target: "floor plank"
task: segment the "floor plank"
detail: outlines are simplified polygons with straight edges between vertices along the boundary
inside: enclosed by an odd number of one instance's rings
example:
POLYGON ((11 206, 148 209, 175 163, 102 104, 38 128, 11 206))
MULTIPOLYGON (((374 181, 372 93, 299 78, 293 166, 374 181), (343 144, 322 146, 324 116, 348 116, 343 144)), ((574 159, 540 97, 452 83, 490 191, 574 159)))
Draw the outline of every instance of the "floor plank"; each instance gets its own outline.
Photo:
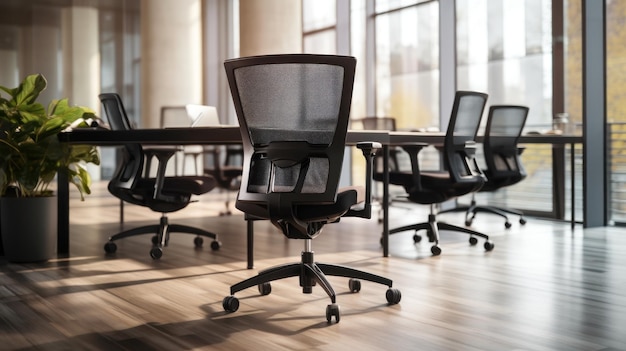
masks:
MULTIPOLYGON (((570 230, 569 224, 529 218, 528 224, 505 230, 499 218, 480 213, 474 226, 491 235, 496 248, 486 254, 480 245, 470 246, 465 235, 443 232, 440 257, 431 257, 428 243, 413 244, 411 232, 395 234, 390 239, 390 257, 383 259, 379 242, 381 225, 375 220, 345 219, 328 227, 313 243, 318 262, 339 263, 389 277, 403 294, 401 303, 389 307, 385 301, 386 287, 364 281, 360 293, 350 294, 346 278, 331 277, 341 309, 341 323, 326 324, 325 311, 329 299, 320 288, 303 295, 295 277, 272 283, 272 294, 260 297, 255 288, 238 293, 242 307, 235 313, 224 313, 221 303, 231 285, 275 264, 298 261, 303 243, 286 239, 266 222, 255 223, 255 270, 245 269, 245 225, 241 213, 219 218, 224 194, 212 194, 171 216, 171 221, 200 226, 218 233, 223 246, 218 252, 207 247, 194 249, 191 235, 174 233, 160 261, 149 258, 150 235, 120 240, 115 256, 104 255, 103 246, 109 236, 119 230, 118 203, 102 185, 84 202, 71 198, 71 257, 60 257, 43 264, 15 264, 0 260, 0 349, 7 350, 260 350, 626 350, 626 245, 624 229, 614 227, 570 230)), ((426 219, 424 207, 391 209, 391 226, 426 219)), ((157 222, 160 215, 127 205, 125 227, 157 222)), ((462 218, 450 213, 445 218, 461 224, 462 218)))

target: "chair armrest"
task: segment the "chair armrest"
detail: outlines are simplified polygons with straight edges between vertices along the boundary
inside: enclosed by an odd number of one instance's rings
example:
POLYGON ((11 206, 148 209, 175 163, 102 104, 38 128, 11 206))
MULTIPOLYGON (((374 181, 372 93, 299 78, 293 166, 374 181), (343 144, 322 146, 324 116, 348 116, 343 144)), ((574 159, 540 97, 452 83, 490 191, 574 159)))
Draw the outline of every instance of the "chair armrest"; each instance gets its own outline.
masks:
POLYGON ((143 150, 147 158, 156 157, 158 161, 158 165, 157 169, 153 199, 158 200, 170 201, 174 201, 175 197, 166 195, 162 193, 165 177, 168 162, 175 153, 181 149, 177 147, 153 147, 143 150))
POLYGON ((412 186, 416 188, 416 186, 421 188, 421 182, 420 175, 419 160, 418 155, 420 151, 430 145, 426 143, 408 143, 400 145, 409 156, 411 164, 412 186))
POLYGON ((356 210, 352 209, 344 216, 367 218, 371 218, 371 192, 373 173, 373 161, 377 151, 382 148, 382 144, 375 142, 357 142, 356 147, 361 150, 365 159, 366 163, 365 202, 363 208, 356 210))
POLYGON ((382 144, 377 142, 357 142, 356 147, 362 150, 363 150, 364 156, 366 156, 365 153, 371 153, 373 152, 372 156, 375 155, 375 154, 377 150, 382 148, 382 144))
POLYGON ((478 148, 477 143, 473 141, 467 141, 463 147, 462 146, 462 150, 466 156, 474 157, 478 148))

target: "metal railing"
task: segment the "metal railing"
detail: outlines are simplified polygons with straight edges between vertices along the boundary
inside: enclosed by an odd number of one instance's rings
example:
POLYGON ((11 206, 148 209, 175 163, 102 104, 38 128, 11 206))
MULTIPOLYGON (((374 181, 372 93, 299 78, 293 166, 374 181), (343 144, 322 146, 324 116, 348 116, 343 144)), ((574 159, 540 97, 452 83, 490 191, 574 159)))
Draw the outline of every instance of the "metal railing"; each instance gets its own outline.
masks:
POLYGON ((607 130, 608 135, 607 140, 609 141, 607 147, 609 178, 608 186, 609 208, 609 219, 612 223, 619 224, 626 224, 626 123, 609 123, 607 130))

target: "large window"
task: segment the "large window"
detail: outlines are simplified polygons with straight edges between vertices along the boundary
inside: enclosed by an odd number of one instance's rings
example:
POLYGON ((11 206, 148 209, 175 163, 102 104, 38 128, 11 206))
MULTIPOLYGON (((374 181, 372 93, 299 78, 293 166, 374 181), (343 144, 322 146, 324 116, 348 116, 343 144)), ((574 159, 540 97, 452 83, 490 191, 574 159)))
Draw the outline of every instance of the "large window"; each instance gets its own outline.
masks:
POLYGON ((336 0, 303 0, 303 44, 305 53, 334 54, 337 52, 337 45, 335 25, 337 21, 336 0))
MULTIPOLYGON (((139 5, 137 1, 126 1, 127 5, 133 5, 126 8, 107 8, 99 11, 99 33, 101 64, 101 92, 118 92, 123 98, 126 112, 135 125, 140 126, 140 80, 140 60, 141 56, 140 33, 140 20, 139 5)), ((117 164, 117 151, 113 148, 101 148, 101 172, 103 178, 108 179, 113 175, 117 164)))
POLYGON ((380 1, 376 1, 376 9, 386 10, 375 15, 376 81, 375 87, 376 103, 376 114, 380 116, 391 116, 396 118, 398 128, 410 129, 439 126, 439 8, 437 2, 380 1))
POLYGON ((499 1, 477 0, 456 0, 457 10, 457 89, 477 90, 489 93, 488 104, 520 104, 531 106, 527 124, 535 128, 549 126, 552 118, 552 41, 551 0, 499 1))
MULTIPOLYGON (((351 42, 350 51, 359 61, 354 105, 360 114, 354 117, 375 116, 390 116, 395 118, 399 129, 440 128, 445 126, 448 111, 439 111, 447 107, 441 104, 441 70, 455 70, 456 81, 442 85, 460 90, 478 90, 489 94, 488 104, 519 104, 531 106, 526 130, 542 130, 550 128, 553 114, 553 96, 555 89, 568 97, 565 102, 560 102, 564 112, 570 112, 575 121, 581 121, 580 112, 574 107, 580 104, 580 94, 576 94, 576 84, 572 85, 572 93, 564 91, 569 82, 577 83, 581 80, 572 72, 565 70, 563 80, 553 84, 553 0, 528 0, 510 1, 488 0, 454 0, 456 22, 448 23, 450 17, 440 15, 440 2, 431 0, 376 0, 371 2, 351 1, 351 42), (440 60, 441 48, 450 48, 440 40, 452 40, 446 31, 455 31, 456 61, 440 60), (457 62, 455 67, 439 67, 451 62, 457 62)), ((554 216, 569 212, 555 206, 552 178, 554 155, 549 145, 540 146, 534 145, 528 147, 523 157, 530 175, 526 181, 493 197, 483 199, 494 204, 522 208, 531 208, 538 213, 550 213, 554 216)), ((305 0, 303 8, 305 52, 328 52, 333 44, 333 23, 342 20, 332 8, 334 1, 322 2, 317 9, 305 0)), ((572 67, 581 60, 575 55, 581 51, 571 44, 572 57, 566 61, 561 55, 561 60, 572 67)), ((573 30, 581 22, 573 22, 573 30)))
MULTIPOLYGON (((479 0, 456 0, 457 89, 462 90, 475 90, 489 93, 488 105, 501 104, 516 104, 530 106, 529 114, 526 125, 526 131, 541 131, 550 129, 553 113, 553 97, 552 0, 499 1, 479 0)), ((504 188, 493 194, 481 194, 479 201, 505 206, 536 211, 560 216, 553 200, 553 176, 555 155, 549 145, 528 145, 522 156, 523 162, 528 173, 526 180, 512 187, 504 188)), ((565 182, 565 176, 557 174, 561 182, 565 182)))

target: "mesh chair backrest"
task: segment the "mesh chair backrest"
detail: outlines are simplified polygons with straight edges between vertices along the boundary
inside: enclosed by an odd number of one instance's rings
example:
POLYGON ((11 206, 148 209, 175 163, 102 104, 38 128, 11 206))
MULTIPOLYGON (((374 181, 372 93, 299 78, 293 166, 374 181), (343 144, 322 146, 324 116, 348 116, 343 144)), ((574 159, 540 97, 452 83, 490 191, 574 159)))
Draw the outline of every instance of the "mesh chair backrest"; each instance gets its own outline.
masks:
POLYGON ((514 176, 523 171, 519 160, 518 141, 526 122, 529 108, 525 106, 507 105, 495 105, 490 107, 489 111, 487 124, 485 133, 484 146, 485 161, 492 176, 514 176))
POLYGON ((266 202, 270 196, 280 196, 284 203, 318 203, 335 201, 345 146, 356 60, 352 57, 327 55, 292 54, 260 56, 229 60, 224 63, 242 134, 244 150, 244 170, 238 201, 266 202))
POLYGON ((122 101, 118 94, 114 93, 104 93, 99 95, 102 104, 110 126, 112 130, 129 130, 133 128, 126 114, 122 101))
POLYGON ((466 145, 470 144, 475 142, 480 123, 488 95, 480 92, 464 91, 456 92, 452 111, 445 139, 445 163, 451 175, 456 182, 471 181, 480 171, 472 155, 464 152, 466 145))
MULTIPOLYGON (((109 184, 109 189, 132 189, 139 178, 143 169, 144 155, 140 144, 134 143, 130 144, 125 144, 123 149, 122 158, 114 175, 109 184)), ((104 93, 99 95, 102 104, 110 126, 112 130, 131 130, 132 126, 128 118, 121 99, 118 94, 112 93, 104 93)))

